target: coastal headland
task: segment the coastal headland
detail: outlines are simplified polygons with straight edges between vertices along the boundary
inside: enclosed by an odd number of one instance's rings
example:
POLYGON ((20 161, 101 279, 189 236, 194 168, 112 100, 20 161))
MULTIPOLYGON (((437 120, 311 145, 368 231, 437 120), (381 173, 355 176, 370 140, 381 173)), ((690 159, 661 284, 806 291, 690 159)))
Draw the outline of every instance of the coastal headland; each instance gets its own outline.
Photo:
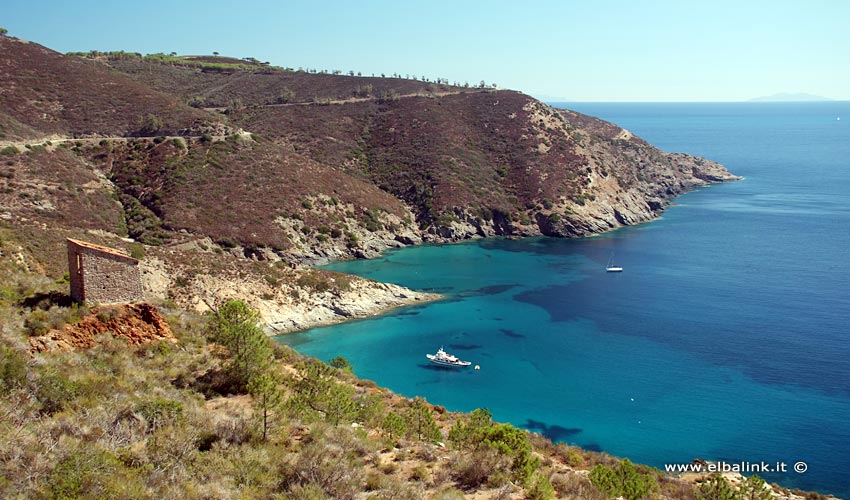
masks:
POLYGON ((3 224, 21 238, 18 260, 30 268, 58 278, 65 272, 60 243, 70 236, 142 254, 148 296, 200 311, 236 294, 261 311, 273 334, 371 314, 429 297, 416 292, 312 269, 314 264, 343 259, 378 257, 385 249, 425 243, 445 243, 484 237, 583 237, 654 219, 679 194, 704 185, 738 179, 717 162, 684 154, 663 152, 616 125, 571 111, 555 109, 520 92, 438 81, 342 75, 272 67, 247 58, 150 56, 123 52, 97 52, 63 55, 29 41, 0 36, 4 93, 0 114, 4 171, 0 205, 3 224), (38 86, 28 84, 38 74, 38 86))
MULTIPOLYGON (((605 455, 562 445, 491 420, 487 414, 459 415, 417 399, 409 400, 354 377, 341 359, 331 368, 280 347, 271 354, 277 363, 265 386, 228 384, 229 352, 216 340, 211 313, 236 300, 259 313, 263 330, 270 335, 379 314, 390 309, 440 299, 438 295, 315 268, 332 260, 379 257, 386 249, 491 237, 584 237, 656 219, 677 195, 702 186, 739 179, 718 163, 686 154, 663 152, 621 127, 580 113, 556 109, 517 91, 423 79, 355 76, 273 67, 249 58, 105 52, 62 54, 32 42, 0 35, 0 266, 12 284, 4 286, 0 306, 15 320, 4 324, 4 389, 27 404, 2 403, 13 424, 15 450, 37 450, 8 463, 36 463, 44 488, 140 488, 138 492, 177 491, 169 481, 182 482, 187 498, 282 492, 300 498, 327 494, 350 499, 367 490, 407 498, 554 497, 608 498, 621 495, 601 476, 619 474, 659 498, 693 498, 694 485, 717 479, 700 477, 687 482, 605 455), (110 334, 141 321, 133 310, 75 308, 63 302, 67 269, 64 242, 69 237, 124 250, 139 261, 146 298, 168 313, 155 319, 173 326, 149 342, 133 338, 132 353, 110 334), (268 439, 269 414, 277 415, 282 431, 268 439), (94 475, 101 470, 112 470, 125 484, 94 475), (57 331, 83 336, 83 342, 66 342, 57 331), (471 436, 497 444, 478 449, 471 436), (36 339, 30 352, 22 332, 36 339), (282 398, 288 406, 272 406, 272 397, 282 398), (95 471, 79 480, 74 471, 95 471), (121 385, 106 395, 107 382, 121 385), (328 477, 304 479, 308 471, 328 477)), ((802 493, 768 486, 780 498, 803 498, 802 493)), ((13 474, 0 478, 0 489, 22 481, 13 474)))

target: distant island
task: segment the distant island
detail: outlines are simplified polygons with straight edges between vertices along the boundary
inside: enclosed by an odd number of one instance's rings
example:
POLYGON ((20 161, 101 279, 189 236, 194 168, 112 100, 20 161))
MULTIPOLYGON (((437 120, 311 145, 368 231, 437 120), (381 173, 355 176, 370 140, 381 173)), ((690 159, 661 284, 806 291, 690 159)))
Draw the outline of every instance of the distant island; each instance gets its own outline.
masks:
POLYGON ((748 100, 748 102, 803 102, 826 101, 832 101, 833 99, 821 96, 805 93, 777 93, 771 95, 753 98, 748 100))

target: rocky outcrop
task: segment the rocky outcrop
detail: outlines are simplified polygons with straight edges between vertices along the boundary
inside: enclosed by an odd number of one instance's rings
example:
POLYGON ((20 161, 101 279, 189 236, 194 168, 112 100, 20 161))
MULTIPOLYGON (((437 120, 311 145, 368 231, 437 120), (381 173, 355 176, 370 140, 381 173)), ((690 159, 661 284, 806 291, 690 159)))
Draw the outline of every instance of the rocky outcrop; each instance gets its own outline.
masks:
POLYGON ((66 325, 60 329, 53 330, 42 336, 29 338, 30 351, 34 353, 56 350, 88 349, 95 346, 101 337, 107 335, 124 340, 131 346, 137 346, 156 341, 177 342, 166 320, 153 305, 146 303, 138 303, 133 305, 104 306, 91 309, 91 314, 76 323, 66 325))
POLYGON ((173 300, 181 306, 200 312, 206 312, 229 300, 237 299, 245 302, 260 313, 266 333, 274 335, 380 314, 390 309, 440 299, 439 295, 415 291, 400 286, 318 269, 281 267, 282 262, 250 262, 232 255, 219 256, 218 269, 193 270, 188 272, 185 268, 175 267, 173 262, 189 260, 191 253, 171 256, 170 263, 154 255, 140 262, 147 296, 173 300))
POLYGON ((329 291, 314 293, 299 300, 291 301, 281 308, 279 303, 264 301, 259 304, 266 325, 266 331, 272 334, 282 334, 322 325, 337 323, 351 319, 373 316, 395 308, 440 299, 439 295, 415 291, 396 285, 355 278, 345 291, 329 291))

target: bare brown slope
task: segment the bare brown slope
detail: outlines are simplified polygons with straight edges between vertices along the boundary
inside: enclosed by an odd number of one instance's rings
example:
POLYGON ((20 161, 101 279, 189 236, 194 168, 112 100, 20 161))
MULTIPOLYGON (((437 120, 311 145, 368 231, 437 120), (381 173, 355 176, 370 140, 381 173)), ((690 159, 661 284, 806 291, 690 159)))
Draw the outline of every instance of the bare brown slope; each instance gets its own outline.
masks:
MULTIPOLYGON (((241 70, 225 71, 206 69, 200 67, 163 64, 144 60, 140 57, 125 57, 101 57, 96 59, 155 89, 180 96, 186 102, 193 101, 196 105, 206 107, 228 107, 237 103, 243 105, 259 105, 318 102, 322 101, 372 97, 376 98, 414 94, 434 94, 444 91, 461 89, 448 85, 414 80, 410 79, 320 74, 264 67, 241 70)), ((192 61, 223 62, 234 62, 232 58, 214 57, 193 57, 192 61)))
MULTIPOLYGON (((411 206, 420 225, 437 239, 460 239, 471 236, 495 234, 581 236, 652 219, 676 195, 701 184, 734 179, 720 165, 693 157, 664 153, 613 124, 575 113, 557 111, 520 92, 455 88, 427 95, 412 93, 377 99, 373 93, 362 94, 365 81, 396 83, 394 79, 360 79, 353 77, 297 73, 239 70, 229 74, 205 73, 201 69, 147 63, 130 58, 106 61, 138 78, 185 98, 195 91, 212 92, 216 104, 229 106, 226 112, 231 122, 273 141, 290 151, 371 182, 411 206), (317 104, 268 104, 284 100, 297 101, 291 83, 298 81, 309 85, 310 91, 327 99, 317 104)), ((398 80, 414 90, 421 82, 398 80)))
POLYGON ((474 235, 504 234, 573 236, 590 234, 651 219, 668 203, 668 199, 697 185, 734 179, 722 167, 710 161, 666 153, 610 123, 573 112, 555 110, 521 93, 509 91, 481 91, 428 98, 418 97, 334 105, 244 109, 229 115, 233 122, 316 160, 368 179, 412 206, 421 225, 440 238, 458 239, 474 235))
MULTIPOLYGON (((300 243, 335 244, 343 248, 350 242, 344 236, 364 225, 374 214, 403 219, 408 212, 399 201, 371 184, 337 171, 298 154, 283 153, 280 147, 270 143, 257 143, 246 137, 232 136, 225 140, 212 142, 200 140, 189 141, 188 147, 181 141, 150 142, 142 141, 92 147, 86 154, 100 165, 122 192, 151 210, 167 228, 174 230, 185 229, 231 245, 237 244, 252 248, 263 247, 290 251, 300 243)), ((127 207, 135 202, 122 197, 127 207)))
MULTIPOLYGON (((168 230, 184 230, 209 236, 223 243, 305 258, 334 258, 371 255, 390 245, 418 243, 422 239, 453 241, 475 236, 512 235, 582 236, 653 219, 675 195, 696 186, 735 178, 715 163, 689 156, 667 154, 614 125, 575 113, 558 111, 522 93, 482 89, 384 98, 362 97, 329 104, 263 105, 264 100, 288 81, 324 82, 326 95, 351 96, 360 91, 357 77, 279 72, 268 68, 205 72, 203 67, 172 66, 138 58, 140 79, 146 73, 173 96, 166 96, 131 81, 96 61, 63 56, 36 45, 13 40, 1 43, 20 52, 6 59, 6 66, 15 65, 27 71, 4 73, 13 83, 0 104, 15 127, 94 127, 102 133, 128 126, 127 117, 141 110, 176 110, 176 116, 159 111, 161 121, 201 113, 176 102, 191 88, 213 90, 221 97, 235 95, 251 104, 229 108, 227 121, 259 135, 259 144, 244 134, 227 137, 180 140, 87 142, 78 152, 96 163, 119 188, 130 236, 149 244, 162 243, 168 230), (43 68, 44 80, 25 92, 19 80, 43 68), (105 116, 120 115, 125 122, 107 120, 105 116)), ((423 82, 402 82, 422 90, 423 82)))
POLYGON ((203 129, 217 120, 206 113, 187 106, 174 97, 153 90, 124 76, 73 57, 68 57, 37 44, 10 37, 0 37, 0 109, 8 118, 0 117, 0 133, 6 139, 32 139, 34 133, 70 135, 75 137, 96 135, 111 136, 168 134, 187 134, 194 129, 203 129), (153 124, 144 122, 148 115, 156 116, 153 124))

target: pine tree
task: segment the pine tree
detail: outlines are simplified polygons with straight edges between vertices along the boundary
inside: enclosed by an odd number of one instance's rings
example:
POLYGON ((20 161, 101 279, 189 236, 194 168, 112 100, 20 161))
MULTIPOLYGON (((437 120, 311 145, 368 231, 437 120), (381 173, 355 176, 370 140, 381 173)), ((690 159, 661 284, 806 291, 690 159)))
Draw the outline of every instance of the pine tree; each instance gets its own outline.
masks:
POLYGON ((228 360, 225 367, 235 388, 240 390, 245 388, 251 379, 265 372, 270 365, 273 353, 268 339, 259 327, 259 316, 242 301, 233 300, 223 304, 214 315, 210 323, 210 331, 212 339, 226 347, 228 351, 228 360))
POLYGON ((727 479, 719 474, 714 474, 709 480, 702 483, 695 493, 697 500, 736 500, 737 496, 736 492, 727 479))
POLYGON ((262 421, 263 441, 267 440, 269 430, 273 422, 273 418, 278 410, 283 398, 283 393, 279 385, 279 381, 274 372, 268 371, 252 378, 249 382, 247 388, 249 392, 254 398, 254 407, 260 416, 262 421))
POLYGON ((432 411, 423 398, 417 396, 409 407, 405 408, 404 417, 408 433, 416 436, 419 440, 432 442, 439 441, 442 437, 434 419, 432 411))
POLYGON ((743 500, 770 500, 774 498, 771 490, 764 480, 757 475, 753 475, 743 480, 739 489, 739 497, 743 500))
POLYGON ((615 497, 623 497, 627 500, 637 500, 648 496, 658 488, 658 484, 650 471, 636 467, 629 459, 625 459, 613 468, 600 464, 594 467, 591 471, 589 477, 594 486, 607 495, 615 497))

